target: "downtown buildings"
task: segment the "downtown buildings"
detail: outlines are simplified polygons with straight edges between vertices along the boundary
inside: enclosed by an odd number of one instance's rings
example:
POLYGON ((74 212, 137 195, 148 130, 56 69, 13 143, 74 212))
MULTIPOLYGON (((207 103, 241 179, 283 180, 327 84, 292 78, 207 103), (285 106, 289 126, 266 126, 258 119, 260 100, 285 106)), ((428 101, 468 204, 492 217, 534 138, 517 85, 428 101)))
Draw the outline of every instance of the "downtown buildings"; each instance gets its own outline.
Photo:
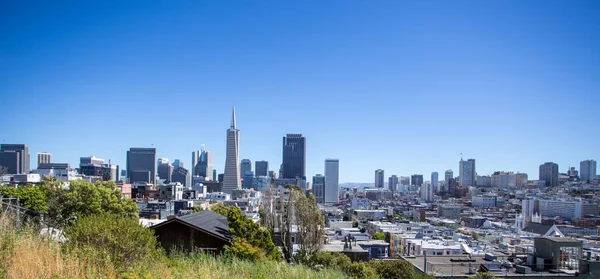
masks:
POLYGON ((375 178, 374 187, 377 188, 383 188, 384 186, 384 170, 380 169, 376 169, 378 170, 375 170, 375 178))
POLYGON ((156 157, 156 148, 131 148, 127 153, 127 176, 129 183, 141 182, 145 183, 156 184, 156 167, 155 162, 157 162, 156 157))
POLYGON ((47 152, 39 152, 41 153, 37 153, 37 157, 38 169, 40 165, 41 164, 46 164, 51 163, 51 158, 52 154, 47 152))
POLYGON ((213 175, 213 156, 212 152, 205 150, 204 145, 200 150, 192 151, 192 164, 191 168, 192 172, 192 176, 199 176, 204 177, 210 180, 214 180, 213 175))
POLYGON ((27 144, 0 144, 0 167, 3 167, 3 172, 7 174, 26 174, 30 172, 30 156, 28 150, 27 144))
POLYGON ((596 166, 596 161, 594 160, 585 160, 580 162, 580 170, 579 172, 581 181, 591 181, 596 179, 597 178, 596 171, 597 171, 596 166))
POLYGON ((551 162, 547 162, 539 166, 539 180, 544 181, 546 186, 557 186, 558 184, 558 178, 559 174, 558 169, 558 164, 551 162))
POLYGON ((282 161, 281 178, 286 179, 294 179, 298 177, 306 177, 306 141, 305 137, 301 134, 287 134, 283 139, 283 156, 282 161))
POLYGON ((476 178, 475 159, 469 159, 465 161, 461 158, 460 162, 459 163, 459 181, 460 185, 465 186, 476 186, 476 178))
POLYGON ((324 203, 339 203, 339 159, 326 159, 325 162, 325 194, 324 203))

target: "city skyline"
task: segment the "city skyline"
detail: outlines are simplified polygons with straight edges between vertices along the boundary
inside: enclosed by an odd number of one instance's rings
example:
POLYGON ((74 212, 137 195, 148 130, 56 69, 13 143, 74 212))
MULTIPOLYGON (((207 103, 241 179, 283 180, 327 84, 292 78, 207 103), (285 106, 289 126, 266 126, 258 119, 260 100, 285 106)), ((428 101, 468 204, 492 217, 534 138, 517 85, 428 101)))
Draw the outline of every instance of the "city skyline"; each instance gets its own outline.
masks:
POLYGON ((281 163, 281 137, 288 133, 301 133, 307 138, 306 179, 322 171, 322 161, 329 157, 341 160, 340 182, 372 182, 373 170, 380 168, 393 175, 427 174, 451 169, 457 174, 460 154, 477 160, 477 174, 486 176, 496 171, 523 172, 535 179, 541 163, 555 161, 563 173, 571 166, 579 169, 581 160, 600 158, 600 148, 593 139, 600 135, 597 126, 600 78, 596 65, 600 65, 597 2, 589 1, 543 3, 512 1, 471 3, 370 3, 342 3, 334 1, 307 10, 310 5, 247 3, 244 9, 232 10, 226 4, 171 4, 168 10, 158 3, 145 3, 137 10, 125 3, 78 5, 59 3, 33 5, 14 3, 0 11, 4 43, 0 52, 0 90, 7 105, 30 100, 24 106, 6 105, 4 114, 26 117, 27 123, 1 118, 2 143, 27 143, 30 155, 45 151, 52 153, 52 161, 76 165, 79 157, 94 154, 126 169, 126 150, 132 147, 157 148, 157 156, 181 160, 191 172, 189 153, 203 145, 214 153, 214 168, 223 174, 226 150, 221 129, 227 127, 229 106, 236 104, 243 130, 239 145, 239 157, 267 161, 275 172, 281 163), (84 115, 101 116, 102 121, 73 126, 84 115), (586 136, 573 136, 560 128, 587 132, 586 136), (411 104, 397 109, 383 109, 388 104, 411 104), (161 10, 164 14, 145 14, 147 10, 161 10), (358 151, 369 156, 357 157, 358 151))

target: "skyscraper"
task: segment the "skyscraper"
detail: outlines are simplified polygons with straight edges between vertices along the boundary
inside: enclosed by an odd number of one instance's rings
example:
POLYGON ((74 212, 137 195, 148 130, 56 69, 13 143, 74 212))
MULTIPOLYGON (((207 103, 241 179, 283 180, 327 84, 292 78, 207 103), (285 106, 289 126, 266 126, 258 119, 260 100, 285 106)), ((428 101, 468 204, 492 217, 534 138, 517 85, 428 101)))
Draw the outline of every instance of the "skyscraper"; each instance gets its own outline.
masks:
POLYGON ((460 162, 459 163, 459 181, 460 185, 465 186, 475 186, 476 171, 475 166, 475 159, 469 159, 465 161, 461 158, 460 162))
POLYGON ((596 179, 596 170, 597 172, 596 165, 596 161, 594 160, 585 160, 580 162, 580 170, 579 172, 581 181, 590 181, 596 179))
POLYGON ((242 177, 246 175, 246 172, 252 172, 252 161, 249 159, 242 159, 240 165, 240 176, 242 177))
POLYGON ((39 152, 41 153, 37 153, 37 158, 38 168, 40 164, 49 163, 51 163, 51 153, 43 152, 39 152))
POLYGON ((551 162, 547 162, 539 166, 539 180, 541 180, 545 181, 545 185, 548 186, 557 186, 558 184, 558 164, 551 162))
POLYGON ((190 175, 188 170, 182 167, 179 167, 174 169, 172 174, 171 177, 172 181, 170 182, 177 182, 181 183, 184 187, 188 187, 188 186, 190 182, 190 175))
MULTIPOLYGON (((325 159, 325 171, 324 169, 325 176, 325 186, 324 203, 339 203, 339 159, 325 159)), ((314 177, 313 179, 313 188, 314 186, 314 177)))
POLYGON ((415 174, 411 175, 411 185, 416 186, 421 186, 423 183, 423 175, 419 174, 415 174))
POLYGON ((282 176, 279 178, 289 178, 293 179, 297 177, 305 177, 306 155, 306 141, 305 137, 301 134, 287 134, 283 139, 283 145, 282 176))
POLYGON ((0 144, 0 166, 6 168, 5 170, 7 174, 25 174, 29 173, 30 169, 30 158, 27 145, 25 144, 0 144))
POLYGON ((140 182, 144 182, 154 184, 156 184, 156 148, 131 148, 127 153, 127 176, 129 180, 129 183, 140 182))
POLYGON ((184 164, 180 159, 176 159, 172 162, 174 163, 172 164, 174 168, 181 168, 185 165, 184 164))
POLYGON ((239 131, 236 127, 236 123, 235 108, 232 108, 232 116, 230 128, 227 131, 226 155, 225 168, 222 189, 226 194, 231 194, 233 190, 240 189, 241 185, 238 151, 239 141, 239 131))
POLYGON ((266 161, 256 161, 255 164, 255 175, 256 177, 263 176, 268 176, 268 162, 266 161))
POLYGON ((445 187, 444 191, 449 193, 450 191, 450 180, 454 178, 453 173, 454 172, 450 169, 449 169, 445 171, 445 187))
POLYGON ((432 172, 431 175, 431 184, 434 190, 434 191, 438 191, 438 172, 432 172))
POLYGON ((172 175, 174 168, 174 167, 167 162, 166 163, 162 162, 158 165, 157 170, 159 178, 165 180, 165 183, 170 183, 172 180, 172 175))
POLYGON ((325 179, 326 179, 323 175, 319 174, 313 176, 312 183, 312 192, 315 197, 316 201, 316 202, 321 204, 327 202, 325 201, 326 195, 326 183, 325 179))
POLYGON ((375 177, 374 184, 375 188, 383 188, 384 186, 384 170, 380 169, 376 169, 378 170, 375 170, 375 177))
POLYGON ((390 191, 397 191, 398 187, 398 185, 399 181, 397 176, 395 175, 393 175, 389 177, 388 183, 388 187, 390 191))
POLYGON ((201 176, 209 179, 210 180, 216 180, 212 177, 213 173, 213 156, 212 152, 205 150, 203 145, 201 149, 202 150, 192 151, 192 170, 193 176, 201 176))
POLYGON ((402 185, 406 186, 410 185, 410 181, 411 177, 407 176, 401 176, 400 179, 400 185, 402 185))

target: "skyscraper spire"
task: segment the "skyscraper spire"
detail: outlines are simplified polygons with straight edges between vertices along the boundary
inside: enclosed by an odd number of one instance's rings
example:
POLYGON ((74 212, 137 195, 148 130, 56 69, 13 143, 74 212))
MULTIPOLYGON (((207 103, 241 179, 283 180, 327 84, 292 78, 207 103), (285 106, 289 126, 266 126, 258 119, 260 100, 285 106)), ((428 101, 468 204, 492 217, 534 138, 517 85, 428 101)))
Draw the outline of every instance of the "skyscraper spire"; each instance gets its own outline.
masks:
POLYGON ((235 108, 233 105, 232 110, 231 126, 230 127, 234 129, 236 129, 236 121, 235 112, 235 108))

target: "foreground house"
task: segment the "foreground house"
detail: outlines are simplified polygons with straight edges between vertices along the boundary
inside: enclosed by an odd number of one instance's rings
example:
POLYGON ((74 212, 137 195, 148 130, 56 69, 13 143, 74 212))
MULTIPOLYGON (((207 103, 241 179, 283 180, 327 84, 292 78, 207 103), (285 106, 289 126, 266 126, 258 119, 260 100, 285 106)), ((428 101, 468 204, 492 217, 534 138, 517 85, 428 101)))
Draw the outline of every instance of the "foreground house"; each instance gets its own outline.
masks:
POLYGON ((158 240, 164 248, 168 251, 175 249, 187 252, 197 250, 201 250, 216 253, 220 253, 225 245, 229 244, 233 237, 229 230, 228 221, 226 217, 211 211, 201 211, 189 215, 173 218, 152 227, 158 240))

